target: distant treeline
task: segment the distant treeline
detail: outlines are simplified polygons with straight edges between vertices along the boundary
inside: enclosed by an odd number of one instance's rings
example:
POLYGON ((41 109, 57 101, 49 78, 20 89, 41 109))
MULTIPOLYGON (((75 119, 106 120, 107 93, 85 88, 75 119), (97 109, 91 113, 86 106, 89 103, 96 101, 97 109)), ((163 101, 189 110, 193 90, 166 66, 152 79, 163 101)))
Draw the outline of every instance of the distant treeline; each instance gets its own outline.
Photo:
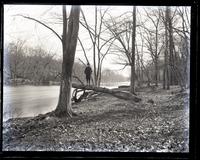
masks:
MULTIPOLYGON (((15 42, 17 43, 11 43, 5 46, 4 55, 4 83, 9 85, 20 84, 30 84, 34 85, 53 84, 59 84, 60 80, 60 77, 62 61, 61 59, 57 58, 55 53, 50 53, 39 47, 33 48, 25 46, 24 42, 20 41, 15 42)), ((126 78, 108 69, 102 71, 102 77, 101 82, 111 82, 126 81, 126 78)), ((78 77, 78 79, 85 83, 85 79, 84 70, 85 66, 81 63, 75 62, 73 68, 73 77, 78 77)), ((77 81, 77 78, 73 78, 74 81, 77 81)))

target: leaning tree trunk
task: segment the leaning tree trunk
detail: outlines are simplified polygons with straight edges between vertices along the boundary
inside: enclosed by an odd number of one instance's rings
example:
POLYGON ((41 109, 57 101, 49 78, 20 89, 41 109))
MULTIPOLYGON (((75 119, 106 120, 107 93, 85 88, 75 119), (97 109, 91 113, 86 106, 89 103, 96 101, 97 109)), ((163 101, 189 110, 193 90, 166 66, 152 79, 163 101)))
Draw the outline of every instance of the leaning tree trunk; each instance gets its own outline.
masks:
POLYGON ((131 93, 126 91, 119 91, 106 88, 102 87, 91 86, 87 86, 80 84, 73 83, 73 85, 72 83, 73 88, 86 90, 92 90, 98 92, 106 93, 118 98, 132 101, 136 102, 140 102, 142 99, 131 93))
POLYGON ((56 116, 60 117, 67 116, 72 116, 71 99, 72 76, 72 69, 73 67, 75 54, 77 41, 78 38, 79 24, 80 6, 72 6, 69 18, 68 27, 67 29, 67 27, 66 6, 63 6, 63 35, 62 39, 63 53, 63 58, 62 71, 61 82, 59 99, 57 107, 55 111, 56 116))

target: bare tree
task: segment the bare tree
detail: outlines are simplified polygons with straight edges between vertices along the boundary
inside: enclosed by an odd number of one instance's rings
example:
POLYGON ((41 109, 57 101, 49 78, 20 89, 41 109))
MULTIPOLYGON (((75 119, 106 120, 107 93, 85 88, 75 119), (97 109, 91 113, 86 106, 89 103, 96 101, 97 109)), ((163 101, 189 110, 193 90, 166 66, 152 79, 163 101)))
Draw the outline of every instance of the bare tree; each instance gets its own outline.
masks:
MULTIPOLYGON (((102 10, 100 7, 98 11, 98 9, 96 5, 95 8, 95 17, 94 28, 93 28, 90 26, 89 25, 83 11, 81 11, 82 15, 82 21, 80 21, 81 25, 88 31, 93 47, 93 66, 94 84, 96 86, 100 86, 102 69, 102 65, 105 58, 109 53, 109 51, 111 47, 115 37, 111 37, 107 39, 104 39, 102 35, 104 34, 106 29, 103 28, 104 20, 104 18, 108 10, 108 7, 106 10, 102 10)), ((88 62, 88 60, 86 57, 87 62, 88 62)), ((85 53, 85 58, 86 56, 86 54, 85 53)), ((80 45, 83 46, 83 44, 80 45)), ((80 40, 79 42, 81 43, 80 40)))
POLYGON ((72 6, 69 18, 69 21, 67 25, 66 6, 63 6, 63 35, 62 39, 63 55, 62 74, 61 78, 61 82, 59 99, 57 107, 55 111, 57 116, 68 116, 72 117, 71 98, 72 78, 72 69, 73 67, 75 54, 77 41, 78 38, 79 24, 80 6, 72 6))
POLYGON ((163 79, 163 89, 168 88, 166 89, 170 89, 170 85, 169 74, 169 60, 168 56, 169 58, 168 53, 168 22, 169 16, 168 9, 166 6, 165 14, 165 18, 164 22, 165 26, 165 45, 164 60, 164 64, 163 79))
POLYGON ((155 86, 158 86, 158 78, 159 70, 158 68, 159 56, 161 53, 163 49, 163 45, 164 43, 162 39, 162 33, 161 35, 162 28, 160 27, 161 17, 160 10, 158 9, 154 9, 150 11, 145 10, 146 16, 147 17, 149 21, 147 21, 148 25, 152 24, 152 26, 148 28, 146 26, 143 22, 143 25, 140 27, 143 27, 145 33, 143 37, 145 38, 146 42, 145 44, 151 56, 154 63, 155 70, 154 72, 155 86))
POLYGON ((62 6, 63 20, 63 33, 62 37, 54 30, 50 27, 44 23, 34 18, 21 15, 19 15, 23 17, 34 21, 42 25, 53 32, 59 39, 60 40, 62 44, 63 60, 62 66, 61 81, 60 91, 58 104, 55 111, 55 115, 59 117, 68 116, 72 117, 71 98, 72 77, 72 68, 74 63, 74 59, 76 48, 77 40, 78 38, 79 24, 80 6, 73 6, 71 7, 71 11, 69 16, 69 20, 67 22, 66 6, 62 6))
POLYGON ((178 52, 175 48, 175 39, 173 42, 173 47, 175 54, 177 58, 176 64, 177 64, 175 68, 179 71, 179 75, 178 80, 182 89, 185 89, 189 87, 189 79, 190 61, 190 49, 189 51, 190 45, 190 19, 188 16, 189 12, 186 7, 180 7, 182 8, 178 8, 177 12, 179 20, 181 21, 181 27, 178 29, 172 26, 173 31, 178 35, 179 39, 179 43, 177 44, 179 48, 179 54, 177 54, 178 52))
POLYGON ((131 66, 131 85, 130 92, 135 94, 135 81, 136 77, 135 70, 135 50, 136 42, 135 44, 136 30, 136 8, 134 5, 132 14, 131 16, 129 17, 125 17, 122 21, 121 19, 124 14, 120 16, 119 17, 120 20, 117 22, 117 18, 112 18, 114 17, 110 16, 110 20, 106 22, 106 25, 109 30, 111 33, 116 39, 119 44, 114 44, 114 50, 119 53, 118 55, 120 60, 122 60, 122 62, 118 64, 121 64, 125 66, 123 67, 130 66, 131 66), (132 18, 132 20, 130 20, 130 17, 132 18))
POLYGON ((135 44, 136 34, 136 6, 133 6, 133 20, 132 35, 132 48, 131 63, 131 79, 130 92, 134 94, 135 92, 135 76, 136 78, 135 74, 136 76, 135 71, 135 50, 136 42, 135 44))
POLYGON ((166 43, 165 50, 166 51, 165 58, 165 62, 167 63, 164 68, 165 76, 162 78, 165 78, 163 84, 163 88, 166 88, 164 83, 168 82, 167 87, 169 90, 169 85, 180 85, 182 89, 186 88, 187 84, 188 84, 189 70, 189 36, 190 32, 189 28, 190 22, 188 16, 188 14, 185 7, 179 8, 181 7, 176 7, 173 11, 170 7, 166 7, 165 13, 165 17, 163 21, 165 25, 165 39, 166 43))
POLYGON ((178 80, 176 78, 177 76, 177 70, 175 69, 176 61, 175 53, 174 48, 174 42, 173 31, 173 27, 172 29, 173 25, 172 22, 173 18, 171 14, 172 14, 172 12, 170 8, 169 6, 167 9, 167 11, 169 15, 167 22, 168 20, 168 25, 169 41, 169 57, 170 73, 170 85, 174 85, 178 83, 174 82, 178 80))

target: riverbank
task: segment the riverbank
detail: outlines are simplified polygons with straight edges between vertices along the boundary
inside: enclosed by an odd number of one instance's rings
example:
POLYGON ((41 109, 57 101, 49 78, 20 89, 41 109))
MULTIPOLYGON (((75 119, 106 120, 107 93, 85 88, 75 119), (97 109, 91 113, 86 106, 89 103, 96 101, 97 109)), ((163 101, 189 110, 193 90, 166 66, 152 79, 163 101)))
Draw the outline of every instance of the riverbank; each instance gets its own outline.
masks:
POLYGON ((73 105, 73 110, 79 115, 75 117, 59 119, 54 117, 45 116, 40 116, 25 118, 10 119, 3 124, 3 150, 8 151, 120 151, 124 152, 128 151, 135 152, 189 152, 189 114, 188 101, 189 101, 187 93, 179 93, 180 88, 175 87, 169 91, 160 88, 153 90, 149 88, 145 88, 137 92, 139 96, 143 99, 142 102, 134 103, 113 97, 111 95, 101 94, 89 100, 73 105))

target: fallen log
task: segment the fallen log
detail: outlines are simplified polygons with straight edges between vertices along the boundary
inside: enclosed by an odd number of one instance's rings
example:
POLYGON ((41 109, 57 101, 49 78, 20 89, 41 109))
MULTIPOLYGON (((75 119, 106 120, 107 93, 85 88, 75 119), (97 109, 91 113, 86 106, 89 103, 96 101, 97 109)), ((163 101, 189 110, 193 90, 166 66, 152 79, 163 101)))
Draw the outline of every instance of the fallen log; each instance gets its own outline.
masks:
POLYGON ((125 91, 118 91, 110 89, 103 87, 88 86, 87 84, 87 86, 85 85, 73 83, 72 86, 73 88, 87 90, 92 90, 98 92, 106 93, 118 98, 122 99, 129 100, 136 102, 140 102, 142 99, 134 95, 129 92, 125 91))

